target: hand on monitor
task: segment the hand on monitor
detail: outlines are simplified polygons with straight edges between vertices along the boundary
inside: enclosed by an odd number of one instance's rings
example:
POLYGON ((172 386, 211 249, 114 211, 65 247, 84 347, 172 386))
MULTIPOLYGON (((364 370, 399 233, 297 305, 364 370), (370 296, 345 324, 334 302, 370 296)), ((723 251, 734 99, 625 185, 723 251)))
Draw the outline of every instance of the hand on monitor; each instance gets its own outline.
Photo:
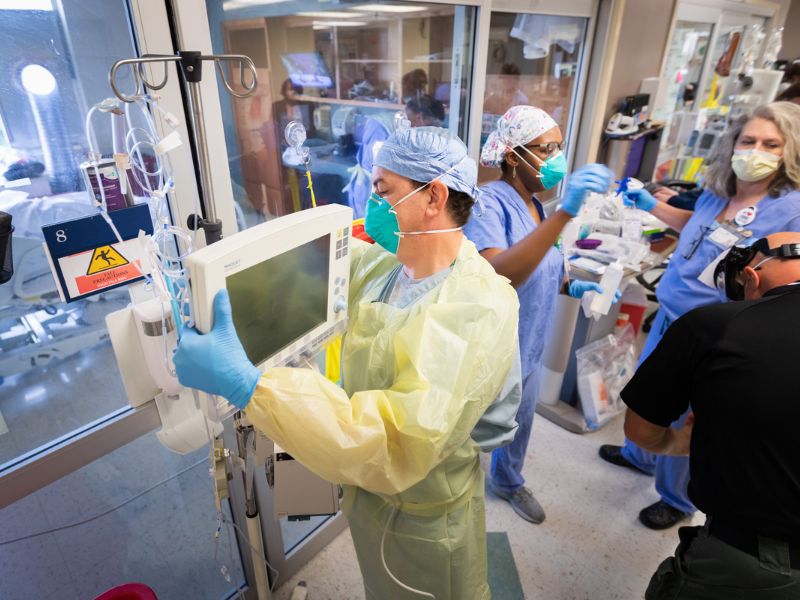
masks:
POLYGON ((214 324, 209 334, 201 334, 194 329, 185 328, 174 357, 174 362, 178 378, 182 385, 223 397, 238 408, 243 409, 250 401, 261 375, 260 371, 250 362, 236 333, 232 318, 231 306, 227 290, 223 289, 216 293, 214 300, 214 324))

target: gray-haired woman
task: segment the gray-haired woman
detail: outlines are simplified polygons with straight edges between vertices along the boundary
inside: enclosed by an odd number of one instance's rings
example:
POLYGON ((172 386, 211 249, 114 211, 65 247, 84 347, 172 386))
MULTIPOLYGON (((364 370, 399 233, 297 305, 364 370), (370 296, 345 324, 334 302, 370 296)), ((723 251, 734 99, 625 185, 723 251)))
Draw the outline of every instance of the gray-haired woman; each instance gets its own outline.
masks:
MULTIPOLYGON (((800 106, 789 102, 775 102, 757 108, 753 113, 734 122, 721 140, 704 176, 704 190, 692 213, 658 201, 645 190, 630 191, 629 198, 640 208, 649 211, 681 234, 679 244, 657 289, 660 309, 642 352, 642 362, 657 345, 670 323, 694 308, 721 301, 718 290, 710 285, 709 271, 720 255, 733 245, 742 245, 780 231, 800 231, 800 106)), ((654 529, 666 529, 697 511, 688 494, 689 462, 687 457, 655 456, 627 440, 624 447, 607 445, 600 448, 600 456, 613 464, 634 468, 655 476, 660 501, 642 510, 639 517, 643 524, 654 529)), ((685 416, 672 426, 682 426, 685 416)))

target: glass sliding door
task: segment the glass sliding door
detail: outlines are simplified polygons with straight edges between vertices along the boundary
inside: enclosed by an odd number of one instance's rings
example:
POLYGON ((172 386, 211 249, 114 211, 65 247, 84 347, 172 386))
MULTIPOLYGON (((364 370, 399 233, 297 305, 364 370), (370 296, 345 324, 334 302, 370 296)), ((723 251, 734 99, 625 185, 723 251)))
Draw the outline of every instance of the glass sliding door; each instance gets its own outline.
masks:
MULTIPOLYGON (((213 485, 208 475, 208 451, 203 449, 183 457, 166 450, 153 434, 149 434, 0 510, 0 568, 3 600, 91 599, 114 587, 131 582, 141 582, 154 590, 159 600, 221 600, 229 597, 244 585, 244 576, 235 537, 230 526, 224 525, 217 536, 218 521, 213 496, 213 485)), ((232 518, 225 502, 222 513, 227 522, 232 518)))
MULTIPOLYGON (((10 282, 0 285, 0 466, 128 405, 103 321, 106 314, 124 307, 128 300, 126 290, 119 289, 69 304, 61 303, 42 245, 42 225, 96 213, 78 167, 89 156, 83 120, 90 107, 112 94, 106 81, 112 61, 137 55, 127 4, 124 0, 63 0, 59 2, 42 1, 0 3, 0 114, 6 132, 0 139, 0 210, 12 214, 14 274, 10 282), (114 31, 114 35, 95 35, 97 31, 114 31)), ((108 117, 96 121, 102 151, 110 156, 112 142, 108 117)))
MULTIPOLYGON (((534 105, 547 111, 561 127, 565 140, 569 140, 574 116, 579 100, 576 93, 581 72, 589 18, 538 14, 522 14, 507 12, 492 12, 481 128, 481 147, 499 119, 510 107, 517 105, 534 105)), ((482 183, 499 178, 500 170, 480 167, 478 180, 482 183)), ((555 197, 556 189, 540 195, 543 201, 555 197)))
POLYGON ((349 3, 335 6, 321 1, 305 2, 300 12, 294 2, 223 2, 206 0, 214 52, 242 52, 254 58, 261 83, 255 96, 245 100, 230 100, 221 92, 225 133, 234 196, 241 228, 311 206, 311 198, 306 184, 305 167, 284 140, 285 126, 291 121, 300 121, 306 128, 311 156, 310 165, 317 203, 352 205, 356 218, 363 217, 364 203, 370 192, 369 175, 374 149, 394 130, 397 113, 407 116, 413 125, 443 125, 466 139, 476 8, 422 3, 349 3))
MULTIPOLYGON (((114 61, 147 53, 172 53, 165 5, 137 0, 30 0, 0 3, 0 75, 0 210, 13 215, 13 278, 0 286, 0 574, 0 598, 9 599, 93 598, 112 587, 135 581, 149 585, 162 599, 222 599, 237 593, 246 580, 236 538, 225 523, 233 519, 227 501, 218 513, 208 472, 208 448, 183 456, 166 450, 151 431, 159 425, 152 403, 134 411, 128 404, 104 322, 106 314, 124 307, 131 300, 125 288, 69 304, 61 303, 42 248, 42 226, 96 213, 78 166, 89 157, 84 122, 89 108, 112 95, 107 76, 114 61)), ((194 174, 189 153, 172 158, 177 190, 187 199, 194 196, 194 174)), ((169 84, 159 92, 163 109, 184 115, 174 69, 169 84)), ((93 120, 101 154, 112 154, 110 117, 106 114, 93 120)), ((121 72, 119 82, 126 91, 134 86, 129 72, 121 72)))

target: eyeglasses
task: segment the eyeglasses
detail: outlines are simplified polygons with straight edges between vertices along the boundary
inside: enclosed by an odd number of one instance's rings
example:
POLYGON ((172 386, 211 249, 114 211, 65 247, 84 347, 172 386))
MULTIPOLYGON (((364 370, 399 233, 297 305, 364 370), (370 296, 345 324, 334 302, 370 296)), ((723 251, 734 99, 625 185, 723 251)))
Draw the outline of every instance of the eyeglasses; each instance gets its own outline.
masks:
POLYGON ((703 226, 700 231, 698 235, 690 244, 683 256, 684 260, 691 260, 695 254, 702 243, 705 237, 713 228, 709 226, 703 226))
POLYGON ((558 152, 563 151, 563 142, 549 142, 549 143, 526 146, 527 149, 537 151, 542 154, 548 157, 552 156, 558 152))

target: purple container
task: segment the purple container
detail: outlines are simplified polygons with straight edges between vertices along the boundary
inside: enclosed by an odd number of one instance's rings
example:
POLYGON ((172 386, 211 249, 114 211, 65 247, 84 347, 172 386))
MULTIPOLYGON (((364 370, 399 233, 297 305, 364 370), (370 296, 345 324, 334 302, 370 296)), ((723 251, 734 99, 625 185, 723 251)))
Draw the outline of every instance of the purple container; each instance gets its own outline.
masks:
POLYGON ((602 244, 602 240, 587 238, 585 239, 576 241, 575 244, 578 248, 586 250, 593 250, 597 248, 602 244))

